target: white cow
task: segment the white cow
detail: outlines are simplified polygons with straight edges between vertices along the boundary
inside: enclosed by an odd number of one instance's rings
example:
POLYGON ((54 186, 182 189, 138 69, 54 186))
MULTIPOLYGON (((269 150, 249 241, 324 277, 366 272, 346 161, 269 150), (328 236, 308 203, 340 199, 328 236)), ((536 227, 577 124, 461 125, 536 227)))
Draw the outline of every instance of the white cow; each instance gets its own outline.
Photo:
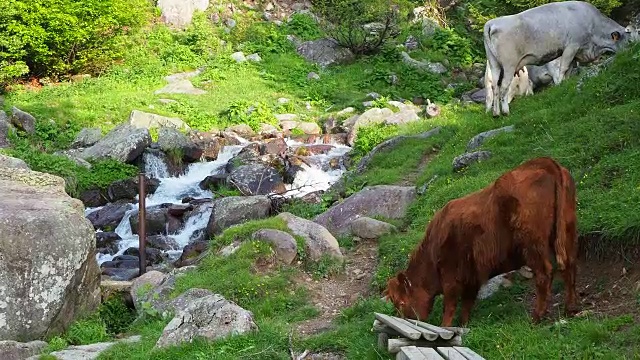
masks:
POLYGON ((564 1, 545 4, 516 14, 495 18, 485 23, 483 35, 485 49, 490 70, 498 80, 491 82, 491 89, 486 89, 487 93, 492 92, 493 103, 487 109, 493 108, 493 115, 509 114, 508 91, 515 74, 526 65, 542 65, 560 57, 559 75, 553 77, 556 85, 565 78, 571 64, 575 59, 584 63, 592 62, 607 52, 617 53, 631 38, 629 31, 611 19, 605 16, 591 4, 581 1, 564 1))

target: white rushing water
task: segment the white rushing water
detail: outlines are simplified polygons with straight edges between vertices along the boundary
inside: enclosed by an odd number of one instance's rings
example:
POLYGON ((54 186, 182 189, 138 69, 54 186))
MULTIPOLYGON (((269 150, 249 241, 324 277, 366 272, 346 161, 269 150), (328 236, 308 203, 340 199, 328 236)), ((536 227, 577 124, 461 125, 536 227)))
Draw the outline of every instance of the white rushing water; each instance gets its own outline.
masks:
MULTIPOLYGON (((212 193, 208 190, 203 190, 199 187, 199 183, 208 176, 223 173, 226 163, 249 143, 244 141, 242 145, 223 147, 215 161, 191 163, 183 175, 176 177, 171 177, 163 159, 149 151, 144 154, 145 173, 149 177, 156 178, 161 182, 155 192, 146 197, 146 208, 164 204, 182 204, 182 199, 189 197, 196 199, 207 198, 212 198, 212 193)), ((326 154, 313 155, 306 158, 311 166, 303 165, 303 169, 296 174, 293 184, 286 186, 287 192, 285 197, 301 197, 309 193, 321 190, 326 190, 342 176, 344 168, 332 169, 328 164, 331 159, 340 158, 352 148, 337 144, 330 144, 335 147, 326 154)), ((122 239, 118 244, 118 251, 115 255, 97 254, 96 257, 99 264, 112 260, 115 256, 122 255, 129 247, 138 248, 138 235, 133 234, 130 224, 130 216, 137 216, 138 208, 138 203, 130 205, 129 209, 115 230, 122 239)), ((188 244, 196 232, 206 228, 213 208, 209 205, 203 205, 198 208, 199 212, 188 217, 185 223, 178 233, 170 236, 177 242, 181 249, 188 244)), ((287 146, 294 147, 305 145, 291 140, 287 140, 287 146)), ((181 250, 167 252, 172 259, 180 255, 181 250)), ((85 216, 100 209, 101 208, 86 208, 85 216)))

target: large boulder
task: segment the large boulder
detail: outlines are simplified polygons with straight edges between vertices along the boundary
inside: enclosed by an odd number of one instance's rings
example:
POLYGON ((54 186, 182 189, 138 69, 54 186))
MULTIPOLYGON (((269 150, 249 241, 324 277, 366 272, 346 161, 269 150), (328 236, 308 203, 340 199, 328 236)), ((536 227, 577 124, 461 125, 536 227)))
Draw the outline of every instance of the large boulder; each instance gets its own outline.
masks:
POLYGON ((10 147, 9 135, 11 131, 12 127, 9 121, 8 117, 4 111, 0 110, 0 148, 6 148, 10 147))
POLYGON ((84 207, 81 201, 70 197, 66 194, 64 180, 60 177, 28 170, 0 168, 0 235, 0 316, 0 340, 28 341, 42 338, 64 331, 72 321, 95 310, 100 302, 99 271, 95 257, 95 234, 90 222, 84 218, 84 207))
POLYGON ((231 226, 243 223, 250 220, 262 219, 268 217, 271 209, 271 200, 265 196, 249 196, 245 197, 235 196, 216 199, 213 203, 213 209, 207 227, 207 233, 211 236, 220 234, 227 228, 231 226))
POLYGON ((187 136, 174 128, 164 127, 160 127, 158 134, 158 144, 161 150, 167 153, 174 151, 177 151, 183 161, 190 162, 198 161, 203 153, 203 149, 199 147, 187 136))
POLYGON ((341 64, 349 62, 354 58, 353 53, 348 49, 341 47, 335 40, 329 39, 320 39, 318 40, 307 41, 297 46, 297 52, 308 61, 316 64, 322 67, 324 67, 335 64, 341 64))
POLYGON ((219 132, 201 132, 193 131, 189 136, 196 146, 202 149, 202 157, 207 161, 212 161, 217 159, 219 153, 222 148, 226 144, 225 139, 218 136, 219 132))
POLYGON ((268 165, 257 163, 243 165, 238 167, 231 172, 228 182, 237 188, 241 193, 249 195, 264 195, 272 193, 284 193, 286 190, 282 177, 278 171, 268 165))
POLYGON ((253 319, 253 314, 230 301, 220 295, 211 293, 212 294, 185 302, 184 307, 177 307, 175 316, 164 329, 156 344, 158 348, 178 345, 191 342, 196 338, 204 338, 208 340, 214 340, 258 330, 258 328, 253 319))
POLYGON ((126 203, 110 203, 101 208, 90 213, 87 218, 93 225, 95 229, 107 230, 111 231, 115 229, 124 217, 127 211, 133 208, 133 205, 126 203))
POLYGON ((194 12, 198 10, 201 11, 205 11, 209 5, 209 0, 158 0, 157 5, 161 12, 161 18, 163 22, 175 28, 180 29, 184 28, 190 24, 192 20, 194 12))
POLYGON ((305 241, 305 252, 311 261, 319 261, 324 255, 341 260, 343 257, 336 239, 325 227, 313 222, 296 216, 288 212, 284 212, 276 216, 284 221, 289 229, 294 235, 302 237, 305 241))
POLYGON ((14 341, 8 340, 0 341, 0 359, 5 360, 22 360, 27 359, 33 356, 37 358, 39 354, 43 352, 47 346, 47 343, 43 341, 37 340, 26 343, 22 343, 14 341))
POLYGON ((134 126, 126 124, 121 124, 108 133, 108 134, 91 147, 87 148, 79 155, 82 159, 87 160, 93 159, 98 160, 113 159, 122 162, 131 162, 138 158, 151 143, 151 137, 148 129, 144 128, 137 128, 134 126))
POLYGON ((360 216, 375 217, 381 217, 391 219, 402 219, 406 214, 408 207, 412 203, 416 196, 415 187, 407 187, 387 185, 373 186, 367 187, 338 204, 333 206, 325 212, 317 216, 313 221, 324 226, 335 236, 339 237, 350 234, 351 228, 351 223, 360 216))

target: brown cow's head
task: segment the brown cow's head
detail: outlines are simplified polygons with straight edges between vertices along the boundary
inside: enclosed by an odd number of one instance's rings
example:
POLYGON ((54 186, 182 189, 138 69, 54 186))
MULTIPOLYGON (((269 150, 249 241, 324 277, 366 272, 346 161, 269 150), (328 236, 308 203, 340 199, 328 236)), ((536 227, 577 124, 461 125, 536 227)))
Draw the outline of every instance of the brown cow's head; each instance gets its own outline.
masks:
POLYGON ((387 287, 382 294, 388 298, 403 317, 421 320, 425 320, 430 315, 426 312, 430 310, 426 307, 427 295, 425 291, 416 287, 406 276, 404 271, 400 272, 394 277, 388 280, 387 287))

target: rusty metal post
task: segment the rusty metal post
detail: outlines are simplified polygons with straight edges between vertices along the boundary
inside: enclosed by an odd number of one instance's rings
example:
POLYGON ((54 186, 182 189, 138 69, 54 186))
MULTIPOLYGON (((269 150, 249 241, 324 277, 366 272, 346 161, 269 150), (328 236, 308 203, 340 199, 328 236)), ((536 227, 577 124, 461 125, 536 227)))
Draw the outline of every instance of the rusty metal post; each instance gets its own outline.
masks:
POLYGON ((146 196, 145 181, 145 173, 139 173, 139 212, 138 217, 139 253, 139 276, 143 275, 146 271, 146 223, 145 200, 146 196))

